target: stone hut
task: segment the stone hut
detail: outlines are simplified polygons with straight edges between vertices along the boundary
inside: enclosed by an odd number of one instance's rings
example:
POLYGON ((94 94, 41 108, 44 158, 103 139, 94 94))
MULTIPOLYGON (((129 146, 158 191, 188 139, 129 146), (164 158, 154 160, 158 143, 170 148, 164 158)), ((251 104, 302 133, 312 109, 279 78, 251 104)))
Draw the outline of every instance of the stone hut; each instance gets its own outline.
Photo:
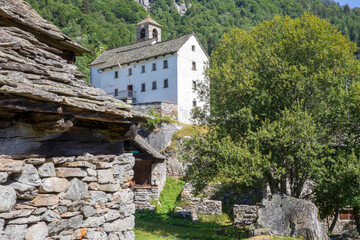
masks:
POLYGON ((93 87, 80 79, 85 76, 72 65, 76 57, 89 51, 61 33, 59 29, 43 19, 24 0, 0 0, 0 200, 0 239, 22 239, 31 240, 54 239, 134 239, 134 215, 135 208, 131 186, 135 161, 132 154, 124 152, 124 140, 134 139, 136 132, 136 124, 145 121, 147 116, 132 110, 130 106, 105 94, 103 90, 93 87))
POLYGON ((132 152, 135 158, 134 173, 133 184, 132 188, 134 193, 134 202, 137 209, 141 209, 154 210, 155 206, 152 204, 152 200, 158 200, 161 192, 165 184, 166 180, 166 157, 161 154, 157 151, 149 144, 139 135, 137 135, 131 142, 125 143, 125 151, 132 152))

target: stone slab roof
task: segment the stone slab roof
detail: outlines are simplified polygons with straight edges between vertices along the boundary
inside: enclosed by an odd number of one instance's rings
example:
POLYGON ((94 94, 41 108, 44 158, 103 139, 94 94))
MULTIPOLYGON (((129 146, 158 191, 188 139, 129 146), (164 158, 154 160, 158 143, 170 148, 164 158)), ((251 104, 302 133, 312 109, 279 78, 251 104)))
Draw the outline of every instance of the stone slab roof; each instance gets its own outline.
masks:
MULTIPOLYGON (((76 70, 76 66, 70 64, 58 55, 62 52, 38 40, 34 34, 15 27, 0 27, 0 107, 12 108, 17 111, 42 111, 40 112, 71 114, 78 118, 87 119, 98 121, 119 123, 128 122, 144 122, 149 116, 135 111, 127 104, 108 95, 101 89, 96 88, 81 79, 84 75, 76 70)), ((3 9, 4 0, 0 0, 0 9, 3 9)), ((0 21, 4 18, 0 15, 0 21)))
POLYGON ((165 156, 161 154, 157 151, 149 144, 139 135, 137 134, 133 140, 133 141, 136 145, 138 147, 143 151, 151 156, 156 159, 161 160, 165 160, 166 158, 165 156))
POLYGON ((148 15, 145 19, 136 24, 137 25, 141 25, 149 23, 157 26, 161 27, 161 25, 155 21, 149 16, 151 15, 148 15))
POLYGON ((106 50, 100 54, 98 58, 93 61, 90 66, 99 64, 103 64, 100 69, 101 70, 118 66, 118 64, 122 64, 121 65, 148 59, 168 54, 172 54, 178 52, 183 45, 188 41, 191 36, 195 36, 195 34, 189 34, 177 38, 161 42, 157 42, 153 39, 116 48, 106 50))
POLYGON ((74 52, 78 56, 91 51, 83 47, 70 38, 65 35, 55 26, 41 17, 30 5, 23 0, 0 0, 0 26, 9 27, 16 27, 18 28, 34 34, 37 39, 51 47, 59 49, 63 51, 70 51, 74 52))

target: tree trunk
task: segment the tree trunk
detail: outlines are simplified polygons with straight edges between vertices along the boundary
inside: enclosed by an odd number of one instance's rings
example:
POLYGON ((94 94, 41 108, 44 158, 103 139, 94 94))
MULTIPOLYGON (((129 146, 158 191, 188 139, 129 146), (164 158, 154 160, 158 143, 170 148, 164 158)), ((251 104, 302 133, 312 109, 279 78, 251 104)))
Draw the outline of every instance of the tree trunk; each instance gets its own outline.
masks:
POLYGON ((354 221, 355 219, 356 228, 359 234, 360 234, 360 221, 359 212, 360 208, 358 207, 354 207, 353 209, 354 221))
POLYGON ((339 209, 337 208, 336 207, 334 218, 329 229, 327 230, 332 233, 336 225, 338 218, 339 213, 339 209))

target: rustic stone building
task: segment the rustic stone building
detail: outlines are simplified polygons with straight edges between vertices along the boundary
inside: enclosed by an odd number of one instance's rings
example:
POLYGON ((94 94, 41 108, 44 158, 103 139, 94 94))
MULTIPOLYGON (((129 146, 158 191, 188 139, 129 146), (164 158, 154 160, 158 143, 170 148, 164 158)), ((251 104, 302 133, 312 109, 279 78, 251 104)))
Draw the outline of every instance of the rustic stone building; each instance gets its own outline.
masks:
POLYGON ((76 71, 76 67, 72 64, 77 56, 89 51, 61 33, 59 29, 43 19, 23 0, 0 0, 0 200, 0 239, 24 239, 28 240, 55 239, 134 239, 134 211, 133 194, 130 188, 135 160, 132 154, 124 153, 123 141, 134 138, 136 134, 136 124, 145 121, 147 116, 132 110, 129 106, 81 80, 84 75, 76 71))
POLYGON ((136 209, 141 209, 154 210, 155 206, 152 202, 152 200, 158 200, 161 192, 165 184, 166 180, 166 157, 161 154, 157 151, 149 144, 139 135, 136 136, 129 144, 125 144, 125 151, 132 152, 135 158, 133 185, 132 187, 134 195, 134 202, 136 206, 136 209))

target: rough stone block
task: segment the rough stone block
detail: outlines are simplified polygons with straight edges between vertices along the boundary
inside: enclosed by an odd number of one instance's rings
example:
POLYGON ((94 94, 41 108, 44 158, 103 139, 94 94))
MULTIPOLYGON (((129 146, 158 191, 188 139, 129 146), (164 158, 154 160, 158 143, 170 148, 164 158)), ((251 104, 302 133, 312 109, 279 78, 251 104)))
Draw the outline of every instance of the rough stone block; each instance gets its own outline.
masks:
POLYGON ((71 179, 70 185, 64 196, 64 199, 66 199, 74 201, 82 199, 87 195, 88 189, 88 185, 85 183, 76 178, 75 177, 72 181, 71 179))
POLYGON ((31 213, 35 210, 31 209, 23 209, 25 210, 20 210, 10 211, 5 213, 1 213, 0 216, 0 218, 5 219, 11 219, 23 217, 27 217, 27 216, 31 215, 31 213))
POLYGON ((49 162, 42 165, 42 166, 38 168, 38 172, 40 177, 55 177, 56 175, 55 171, 55 167, 53 163, 51 162, 49 162))
POLYGON ((55 221, 59 219, 61 219, 60 215, 53 211, 49 210, 47 210, 41 217, 41 219, 42 221, 51 222, 55 221))
POLYGON ((10 181, 7 183, 9 187, 11 187, 16 191, 16 195, 18 199, 23 199, 30 200, 34 198, 38 193, 38 190, 33 186, 17 182, 10 181))
POLYGON ((26 224, 22 225, 8 225, 5 229, 5 235, 9 237, 10 240, 23 240, 25 237, 27 226, 26 224))
POLYGON ((11 187, 7 186, 0 186, 0 212, 8 212, 12 210, 16 202, 16 194, 15 190, 11 187))
POLYGON ((133 229, 135 225, 135 220, 134 216, 131 216, 124 219, 119 219, 113 222, 104 224, 104 231, 107 232, 118 232, 129 231, 133 229))
POLYGON ((9 174, 6 172, 0 172, 0 183, 5 183, 7 181, 9 174))
POLYGON ((48 229, 45 223, 44 222, 40 222, 32 226, 26 230, 25 240, 45 240, 45 239, 48 235, 48 229))
POLYGON ((70 185, 69 181, 65 178, 51 177, 52 178, 48 178, 44 179, 42 184, 40 188, 40 192, 62 192, 66 191, 69 187, 70 185))
POLYGON ((106 162, 98 162, 96 166, 97 169, 105 169, 112 168, 112 163, 106 162))
POLYGON ((120 211, 110 209, 104 216, 106 222, 112 221, 117 219, 121 217, 121 216, 119 212, 120 211))
POLYGON ((102 215, 101 217, 90 217, 85 220, 82 225, 82 227, 87 228, 94 228, 99 227, 103 224, 105 223, 105 219, 102 215))
POLYGON ((13 219, 13 220, 8 221, 8 224, 12 225, 13 224, 18 224, 16 225, 23 224, 27 224, 36 223, 40 221, 40 217, 36 216, 29 216, 29 217, 13 219))
POLYGON ((104 240, 108 240, 106 233, 102 232, 94 231, 88 231, 85 236, 85 238, 89 239, 104 240))
POLYGON ((79 168, 56 168, 56 176, 59 177, 85 177, 87 176, 87 172, 86 171, 79 168))
POLYGON ((68 223, 68 227, 71 229, 77 229, 81 227, 83 219, 83 216, 81 215, 77 215, 79 216, 75 216, 69 219, 68 223))
POLYGON ((89 168, 86 169, 88 176, 92 177, 96 177, 97 175, 97 171, 93 169, 89 168))
POLYGON ((59 199, 57 195, 47 194, 38 194, 30 203, 30 205, 38 207, 41 206, 54 206, 58 205, 59 201, 59 199))
POLYGON ((31 158, 27 159, 24 159, 24 161, 26 164, 39 165, 44 164, 45 162, 45 158, 31 158))
POLYGON ((9 172, 18 173, 24 170, 25 164, 25 162, 21 161, 14 160, 10 159, 0 158, 0 172, 9 172))
POLYGON ((75 157, 55 157, 51 159, 52 161, 55 165, 62 164, 68 162, 73 162, 75 159, 75 157))
POLYGON ((19 174, 15 175, 16 182, 17 181, 21 183, 36 187, 41 185, 41 180, 38 174, 37 170, 33 165, 29 164, 25 164, 24 170, 19 174))
POLYGON ((108 170, 99 170, 97 171, 98 177, 98 181, 100 184, 113 183, 115 179, 114 178, 113 173, 111 169, 106 169, 108 170))
POLYGON ((98 204, 103 204, 107 202, 108 200, 106 196, 106 193, 101 191, 89 191, 89 198, 88 200, 90 205, 94 205, 100 203, 98 204))
POLYGON ((81 210, 82 214, 87 218, 93 216, 96 212, 94 208, 88 205, 87 205, 81 208, 81 210))

